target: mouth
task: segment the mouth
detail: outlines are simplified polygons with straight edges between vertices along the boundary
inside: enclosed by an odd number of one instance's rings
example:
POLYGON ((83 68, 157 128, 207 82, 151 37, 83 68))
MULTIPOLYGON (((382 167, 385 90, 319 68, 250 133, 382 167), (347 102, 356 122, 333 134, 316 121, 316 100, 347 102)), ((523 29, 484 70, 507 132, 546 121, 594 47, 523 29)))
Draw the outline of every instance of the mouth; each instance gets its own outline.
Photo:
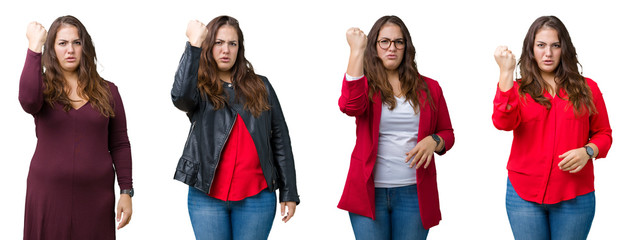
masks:
POLYGON ((67 57, 66 56, 65 61, 68 62, 72 63, 76 61, 76 58, 74 57, 67 57))
POLYGON ((387 60, 388 59, 392 59, 393 60, 397 58, 397 55, 393 54, 390 54, 386 55, 387 60))
POLYGON ((546 65, 553 65, 554 63, 554 61, 552 60, 545 60, 542 62, 546 65))
POLYGON ((223 57, 219 59, 221 62, 226 63, 230 62, 230 58, 226 57, 223 57))

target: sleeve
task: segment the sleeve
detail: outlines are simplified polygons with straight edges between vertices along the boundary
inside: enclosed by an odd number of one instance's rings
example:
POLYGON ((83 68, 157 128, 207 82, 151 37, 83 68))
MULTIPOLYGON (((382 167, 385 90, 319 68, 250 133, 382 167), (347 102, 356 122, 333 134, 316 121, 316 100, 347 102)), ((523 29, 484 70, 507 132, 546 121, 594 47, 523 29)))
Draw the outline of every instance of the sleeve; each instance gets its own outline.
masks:
POLYGON ((123 103, 117 88, 114 84, 110 84, 110 89, 114 103, 114 109, 115 117, 110 118, 109 127, 108 147, 112 158, 116 173, 118 182, 120 189, 129 189, 133 188, 132 177, 132 163, 130 143, 128 137, 126 123, 126 117, 123 103))
POLYGON ((500 130, 504 130, 509 131, 514 130, 518 126, 520 122, 519 107, 519 96, 517 92, 517 85, 518 84, 514 83, 512 88, 506 92, 502 92, 499 88, 499 84, 498 84, 495 97, 493 102, 494 106, 492 118, 494 126, 500 130))
POLYGON ((197 87, 198 77, 199 61, 201 53, 201 48, 191 46, 188 41, 186 44, 185 50, 181 58, 175 77, 171 93, 173 104, 179 109, 186 112, 191 112, 196 108, 200 100, 200 93, 197 87))
POLYGON ((340 97, 338 101, 339 106, 341 111, 342 112, 350 116, 358 116, 363 114, 367 109, 369 105, 368 95, 367 91, 368 87, 367 78, 364 76, 358 80, 348 81, 345 76, 343 83, 340 97))
POLYGON ((269 86, 269 98, 271 107, 272 123, 272 128, 271 143, 274 161, 279 174, 279 202, 293 201, 299 204, 300 202, 299 196, 297 191, 296 176, 294 160, 288 128, 286 123, 284 117, 281 107, 274 90, 270 83, 265 78, 264 80, 269 86))
POLYGON ((32 114, 37 114, 40 110, 44 102, 42 73, 41 60, 42 54, 33 52, 29 49, 27 52, 25 63, 20 79, 18 99, 25 112, 32 114))
POLYGON ((438 116, 435 134, 439 135, 444 141, 444 145, 443 149, 436 154, 442 155, 446 153, 450 149, 451 149, 454 144, 455 140, 453 128, 451 122, 450 117, 445 99, 442 90, 442 88, 438 85, 437 89, 438 91, 437 112, 438 116))
POLYGON ((597 113, 591 115, 589 121, 590 125, 589 134, 590 138, 589 143, 595 144, 598 148, 599 152, 596 158, 605 158, 612 144, 612 130, 609 122, 608 115, 604 100, 601 92, 596 83, 592 81, 593 85, 590 86, 592 91, 593 101, 597 111, 597 113))

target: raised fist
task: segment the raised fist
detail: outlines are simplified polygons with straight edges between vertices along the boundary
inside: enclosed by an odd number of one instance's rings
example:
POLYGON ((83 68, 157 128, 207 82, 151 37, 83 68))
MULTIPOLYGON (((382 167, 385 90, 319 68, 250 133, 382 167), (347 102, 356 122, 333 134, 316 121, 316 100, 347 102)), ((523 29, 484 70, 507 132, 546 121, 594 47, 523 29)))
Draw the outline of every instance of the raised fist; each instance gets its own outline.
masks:
POLYGON ((205 25, 204 24, 197 20, 191 20, 188 24, 186 32, 186 34, 188 38, 191 45, 195 47, 201 47, 202 43, 206 37, 208 33, 208 31, 205 25))
POLYGON ((32 22, 28 24, 27 29, 26 35, 29 42, 29 49, 34 52, 39 53, 41 53, 43 47, 47 37, 47 32, 45 28, 40 23, 36 22, 32 22))
POLYGON ((367 43, 367 38, 363 31, 358 28, 349 28, 346 33, 347 41, 351 49, 351 51, 359 51, 363 52, 365 50, 367 43))
POLYGON ((507 46, 498 46, 494 54, 494 57, 497 63, 500 68, 500 72, 512 73, 515 69, 516 63, 515 55, 513 54, 511 50, 509 50, 507 46))

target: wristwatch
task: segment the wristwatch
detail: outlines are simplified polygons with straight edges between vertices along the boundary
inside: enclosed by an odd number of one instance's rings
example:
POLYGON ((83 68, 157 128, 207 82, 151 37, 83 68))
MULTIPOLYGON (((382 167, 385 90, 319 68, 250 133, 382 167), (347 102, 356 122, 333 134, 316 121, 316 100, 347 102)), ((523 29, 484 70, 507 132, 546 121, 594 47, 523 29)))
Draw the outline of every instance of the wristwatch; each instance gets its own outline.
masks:
POLYGON ((594 155, 594 153, 593 149, 589 146, 584 146, 584 147, 586 150, 587 154, 588 154, 590 159, 593 159, 594 155))
POLYGON ((130 189, 122 189, 120 192, 120 194, 127 194, 131 197, 135 196, 134 195, 134 189, 132 188, 130 189))
POLYGON ((431 137, 432 137, 434 141, 436 141, 438 147, 440 144, 441 140, 439 136, 435 134, 432 134, 431 137))

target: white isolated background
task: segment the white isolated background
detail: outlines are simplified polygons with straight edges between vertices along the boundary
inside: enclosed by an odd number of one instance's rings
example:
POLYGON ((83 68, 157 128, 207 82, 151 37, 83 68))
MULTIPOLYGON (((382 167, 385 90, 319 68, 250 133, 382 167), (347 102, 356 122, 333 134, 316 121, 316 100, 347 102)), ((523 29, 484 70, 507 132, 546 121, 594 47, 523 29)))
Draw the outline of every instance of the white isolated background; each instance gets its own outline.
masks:
POLYGON ((206 23, 218 15, 231 15, 239 20, 245 36, 246 57, 252 62, 256 72, 269 78, 280 99, 291 134, 302 203, 290 223, 283 223, 278 214, 269 239, 354 239, 347 212, 336 208, 345 181, 355 137, 355 120, 340 113, 337 103, 349 55, 345 32, 350 27, 360 27, 366 34, 378 18, 384 15, 399 15, 407 25, 417 50, 416 60, 421 73, 438 80, 442 87, 450 112, 456 138, 455 147, 445 155, 437 158, 438 180, 443 221, 430 231, 429 239, 511 239, 512 235, 505 210, 506 165, 513 133, 496 130, 491 122, 492 104, 498 78, 498 69, 492 54, 498 45, 507 45, 519 57, 523 39, 530 24, 541 15, 556 15, 566 24, 577 50, 584 74, 598 83, 607 104, 614 140, 609 156, 595 163, 597 209, 589 239, 631 239, 628 231, 631 194, 629 190, 631 164, 625 150, 631 143, 628 122, 629 57, 631 53, 630 14, 620 1, 377 1, 13 1, 3 3, 0 13, 2 55, 0 59, 0 100, 2 112, 0 127, 0 157, 3 171, 0 175, 3 215, 0 225, 0 239, 22 239, 26 182, 30 161, 36 145, 33 118, 22 111, 17 99, 19 79, 27 50, 26 27, 30 21, 38 21, 48 28, 56 17, 69 14, 78 17, 88 29, 96 46, 100 75, 118 85, 125 105, 133 157, 133 173, 136 195, 133 199, 133 218, 129 226, 117 231, 118 239, 194 239, 187 208, 187 186, 172 179, 189 127, 186 115, 171 105, 170 94, 173 78, 186 41, 185 30, 189 20, 196 19, 206 23))

